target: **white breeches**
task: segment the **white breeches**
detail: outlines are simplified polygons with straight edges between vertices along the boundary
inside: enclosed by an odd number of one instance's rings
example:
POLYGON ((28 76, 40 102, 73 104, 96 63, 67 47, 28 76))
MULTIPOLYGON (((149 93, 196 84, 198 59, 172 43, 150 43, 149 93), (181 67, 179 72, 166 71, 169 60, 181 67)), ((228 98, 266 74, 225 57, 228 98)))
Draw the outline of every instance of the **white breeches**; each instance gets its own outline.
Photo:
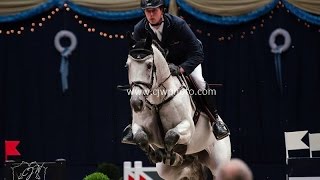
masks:
POLYGON ((190 75, 197 85, 200 90, 205 90, 206 86, 206 83, 202 75, 202 69, 201 64, 199 64, 190 75))

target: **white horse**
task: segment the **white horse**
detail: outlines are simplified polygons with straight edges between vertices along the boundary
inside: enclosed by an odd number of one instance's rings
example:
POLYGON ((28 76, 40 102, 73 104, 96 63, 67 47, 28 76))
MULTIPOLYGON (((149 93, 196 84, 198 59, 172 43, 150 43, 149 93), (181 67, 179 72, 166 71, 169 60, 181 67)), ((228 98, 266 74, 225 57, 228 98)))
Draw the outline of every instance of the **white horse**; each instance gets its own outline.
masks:
POLYGON ((164 57, 162 50, 156 43, 152 43, 152 39, 149 35, 146 40, 137 42, 130 36, 131 42, 131 47, 126 64, 131 92, 131 97, 130 102, 132 109, 132 130, 134 139, 137 145, 143 150, 148 153, 151 160, 156 163, 158 174, 165 179, 177 179, 185 168, 183 164, 186 155, 194 156, 200 163, 209 168, 213 176, 218 166, 230 160, 231 156, 231 146, 229 136, 223 139, 218 141, 213 134, 211 126, 207 114, 201 113, 195 126, 193 119, 195 112, 195 107, 187 91, 186 85, 176 77, 171 75, 168 65, 164 57))

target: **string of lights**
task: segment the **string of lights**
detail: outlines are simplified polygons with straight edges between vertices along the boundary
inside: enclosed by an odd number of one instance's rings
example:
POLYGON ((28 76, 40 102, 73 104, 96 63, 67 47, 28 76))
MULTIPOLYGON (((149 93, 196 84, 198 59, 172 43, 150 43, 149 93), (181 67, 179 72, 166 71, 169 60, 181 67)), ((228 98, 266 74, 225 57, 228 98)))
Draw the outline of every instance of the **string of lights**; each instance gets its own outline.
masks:
MULTIPOLYGON (((285 5, 280 1, 279 1, 275 9, 271 11, 266 15, 254 22, 253 25, 248 25, 249 29, 238 32, 224 33, 218 33, 216 34, 212 32, 199 28, 192 24, 188 24, 191 28, 196 34, 205 36, 209 38, 212 38, 218 41, 229 41, 238 37, 241 39, 244 39, 249 36, 254 34, 257 30, 265 27, 266 22, 272 20, 274 14, 276 10, 280 9, 286 9, 285 5)), ((31 32, 35 32, 49 22, 58 13, 62 11, 71 12, 71 9, 66 2, 60 9, 56 8, 40 18, 39 20, 35 21, 30 24, 25 26, 21 26, 14 28, 9 28, 5 29, 0 27, 0 35, 21 35, 27 31, 31 32)), ((75 21, 81 26, 86 29, 87 33, 94 33, 105 39, 117 39, 121 40, 125 39, 125 32, 111 33, 103 30, 99 30, 93 25, 88 23, 81 15, 75 14, 74 17, 75 21)), ((320 27, 311 24, 298 18, 296 18, 299 23, 303 25, 307 28, 315 27, 320 34, 320 27)), ((287 13, 290 13, 290 10, 286 10, 287 13)), ((185 17, 181 16, 180 17, 185 19, 185 17)), ((187 23, 189 21, 186 19, 187 23)))
POLYGON ((45 25, 47 23, 58 13, 59 13, 60 9, 59 8, 55 8, 55 9, 49 12, 45 15, 41 17, 40 18, 39 20, 32 22, 29 24, 25 26, 21 26, 13 28, 9 28, 5 29, 0 28, 0 35, 21 35, 26 32, 28 31, 30 32, 34 32, 45 25))
MULTIPOLYGON (((286 9, 285 5, 280 1, 279 1, 275 9, 271 11, 266 15, 258 20, 252 25, 247 25, 250 27, 246 30, 238 32, 228 33, 228 35, 220 35, 226 33, 215 34, 209 31, 205 31, 204 29, 198 28, 191 24, 188 24, 194 32, 195 32, 199 35, 201 35, 206 36, 206 37, 215 39, 218 41, 229 41, 233 39, 238 35, 240 39, 244 39, 249 36, 254 34, 258 29, 261 29, 265 27, 267 22, 273 19, 275 12, 276 11, 280 9, 284 9, 289 15, 290 11, 286 9)), ((320 34, 320 27, 319 27, 315 25, 310 25, 310 23, 304 21, 298 18, 296 18, 297 22, 304 25, 307 28, 315 27, 320 34)), ((184 19, 186 18, 182 16, 181 16, 180 17, 184 19)), ((188 22, 187 18, 186 21, 188 22)), ((179 7, 178 10, 180 10, 179 7)))
MULTIPOLYGON (((92 33, 99 33, 99 37, 100 36, 107 39, 114 39, 112 38, 119 39, 124 39, 125 37, 124 33, 117 33, 113 34, 108 32, 102 31, 97 31, 95 27, 87 25, 89 24, 84 21, 86 20, 83 20, 80 16, 76 14, 75 16, 74 14, 74 18, 78 23, 79 25, 88 30, 87 31, 87 32, 92 33)), ((63 5, 65 6, 67 11, 71 10, 67 7, 67 4, 63 5)))

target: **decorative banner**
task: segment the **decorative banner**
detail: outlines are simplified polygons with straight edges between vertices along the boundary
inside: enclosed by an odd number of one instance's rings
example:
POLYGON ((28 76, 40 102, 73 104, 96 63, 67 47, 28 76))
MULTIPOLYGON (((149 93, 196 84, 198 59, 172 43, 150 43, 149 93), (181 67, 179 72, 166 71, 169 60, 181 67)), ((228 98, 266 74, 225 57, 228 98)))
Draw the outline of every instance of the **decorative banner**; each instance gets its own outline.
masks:
POLYGON ((71 55, 72 51, 76 48, 77 44, 77 39, 75 35, 70 31, 66 30, 60 30, 55 37, 54 42, 54 44, 56 48, 60 53, 62 58, 61 59, 60 71, 61 77, 62 89, 64 93, 68 88, 68 80, 67 80, 69 72, 69 65, 68 56, 71 55), (69 47, 62 47, 60 43, 60 39, 63 37, 65 37, 69 38, 71 43, 69 47))
POLYGON ((21 155, 19 151, 17 149, 18 144, 19 146, 20 141, 5 141, 5 160, 9 159, 8 158, 8 156, 19 156, 21 155))
POLYGON ((281 53, 287 50, 289 47, 291 43, 291 39, 290 34, 286 30, 279 28, 275 30, 274 30, 270 36, 269 39, 269 44, 271 48, 271 52, 275 54, 275 66, 277 82, 280 89, 281 95, 283 92, 283 84, 282 77, 281 58, 281 53), (279 35, 280 35, 284 37, 284 41, 285 41, 283 45, 277 45, 275 41, 276 41, 276 37, 279 35))

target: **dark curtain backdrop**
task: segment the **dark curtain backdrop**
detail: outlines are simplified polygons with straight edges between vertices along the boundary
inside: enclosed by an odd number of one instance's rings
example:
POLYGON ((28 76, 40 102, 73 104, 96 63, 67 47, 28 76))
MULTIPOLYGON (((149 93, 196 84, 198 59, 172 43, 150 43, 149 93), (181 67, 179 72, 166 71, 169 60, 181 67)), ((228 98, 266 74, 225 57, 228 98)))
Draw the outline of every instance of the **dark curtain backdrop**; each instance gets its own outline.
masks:
MULTIPOLYGON (((58 158, 66 158, 70 179, 79 179, 94 170, 97 163, 108 162, 116 164, 121 168, 124 160, 143 160, 145 164, 149 164, 143 153, 136 147, 120 143, 123 128, 130 122, 131 117, 130 113, 129 98, 125 92, 121 92, 116 89, 117 84, 127 84, 127 73, 124 67, 127 55, 127 41, 117 38, 107 39, 102 37, 97 33, 90 33, 74 19, 74 13, 62 11, 55 15, 53 19, 44 23, 42 27, 37 27, 33 33, 27 28, 21 36, 0 34, 0 135, 5 139, 22 140, 18 148, 23 156, 19 159, 27 161, 52 161, 58 158), (78 38, 78 46, 69 58, 69 90, 62 94, 59 70, 61 57, 53 43, 55 34, 63 29, 71 30, 78 38)), ((319 120, 320 84, 319 80, 320 38, 319 27, 311 25, 309 28, 284 9, 275 9, 272 13, 253 21, 242 25, 229 26, 213 25, 197 20, 183 12, 181 13, 204 45, 206 59, 203 65, 203 74, 208 83, 220 83, 224 86, 217 89, 218 108, 221 116, 229 126, 231 130, 233 157, 239 157, 248 162, 253 169, 257 179, 284 179, 285 163, 284 131, 307 130, 311 132, 320 132, 319 120), (282 54, 284 93, 280 94, 276 79, 273 55, 268 44, 269 34, 278 27, 285 28, 292 36, 292 46, 282 54), (253 34, 249 34, 252 26, 256 27, 253 34), (217 39, 221 36, 226 37, 221 42, 217 39), (232 33, 231 40, 226 39, 232 33), (246 35, 241 39, 242 32, 246 35), (260 24, 264 21, 262 29, 260 24)), ((138 20, 111 22, 88 18, 80 16, 88 25, 110 34, 124 34, 128 31, 132 31, 134 25, 138 20)), ((0 25, 5 30, 22 26, 29 27, 32 22, 39 22, 48 12, 25 21, 0 25)), ((64 38, 62 44, 70 44, 64 38)), ((279 38, 277 42, 282 43, 283 39, 279 38)))
MULTIPOLYGON (((307 24, 281 8, 274 11, 250 23, 234 26, 208 25, 182 13, 205 46, 206 61, 203 66, 205 78, 210 83, 222 83, 224 87, 217 90, 220 114, 231 128, 231 138, 234 157, 239 157, 246 160, 254 171, 256 179, 285 179, 285 152, 284 131, 307 130, 311 133, 320 132, 319 114, 320 86, 319 82, 320 54, 320 31, 318 26, 307 24), (277 82, 275 70, 274 58, 269 45, 269 36, 277 28, 286 29, 291 35, 292 43, 289 49, 281 55, 284 90, 282 96, 277 82), (231 40, 227 40, 231 33, 231 40), (217 40, 224 36, 224 40, 217 40), (250 33, 254 27, 253 34, 250 33)), ((284 39, 280 37, 275 40, 279 44, 283 44, 284 39)), ((304 142, 308 145, 308 139, 303 138, 304 142)))

